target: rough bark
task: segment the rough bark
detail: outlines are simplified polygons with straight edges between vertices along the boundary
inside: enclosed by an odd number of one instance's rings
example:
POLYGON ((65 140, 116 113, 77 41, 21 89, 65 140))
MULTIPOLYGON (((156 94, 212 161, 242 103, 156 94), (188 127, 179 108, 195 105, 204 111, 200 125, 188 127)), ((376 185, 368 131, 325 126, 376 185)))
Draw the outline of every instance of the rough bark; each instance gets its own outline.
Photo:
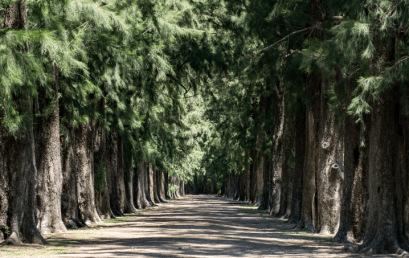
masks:
POLYGON ((157 179, 158 172, 157 170, 153 170, 153 188, 154 200, 156 203, 160 203, 161 202, 158 194, 158 177, 157 179))
POLYGON ((328 98, 326 93, 329 83, 328 79, 323 78, 321 86, 321 106, 320 117, 318 170, 316 176, 318 199, 317 207, 318 215, 318 221, 316 225, 316 230, 322 234, 333 234, 337 231, 339 226, 340 206, 342 196, 343 178, 343 171, 340 170, 343 162, 340 154, 343 150, 342 142, 340 138, 339 127, 335 127, 335 112, 331 111, 328 106, 328 98))
POLYGON ((302 110, 305 112, 297 115, 295 125, 295 166, 293 186, 293 190, 291 206, 291 215, 288 222, 296 224, 300 221, 301 215, 302 204, 303 188, 303 175, 304 171, 303 169, 304 165, 305 151, 305 143, 306 121, 305 110, 302 110))
POLYGON ((240 175, 239 178, 239 200, 241 201, 245 201, 246 199, 246 185, 247 187, 246 182, 246 175, 240 175))
MULTIPOLYGON (((37 171, 35 159, 34 135, 31 122, 26 131, 22 135, 15 137, 8 134, 5 128, 0 128, 0 231, 0 238, 5 239, 10 244, 19 244, 25 242, 41 244, 45 244, 46 242, 36 227, 35 214, 36 202, 35 198, 36 194, 36 187, 37 171), (9 233, 6 236, 6 227, 9 233)), ((20 5, 10 8, 25 8, 25 5, 20 5)), ((29 101, 26 110, 30 110, 29 101)))
POLYGON ((273 144, 272 174, 270 183, 269 210, 269 214, 275 216, 279 212, 280 206, 280 200, 282 188, 281 186, 282 180, 283 154, 283 138, 284 134, 285 114, 285 108, 283 104, 284 96, 283 87, 283 83, 277 83, 277 90, 275 98, 275 110, 274 115, 276 119, 275 122, 275 128, 274 133, 273 144))
POLYGON ((180 198, 181 196, 180 180, 180 178, 175 176, 174 185, 178 186, 177 187, 176 191, 175 192, 175 196, 176 198, 180 198))
POLYGON ((405 184, 402 185, 402 176, 406 174, 406 169, 402 169, 399 158, 403 156, 400 154, 404 132, 399 120, 399 113, 400 109, 398 91, 396 86, 383 93, 372 105, 370 138, 369 157, 369 210, 367 227, 361 251, 373 253, 406 253, 403 249, 409 250, 408 241, 404 233, 404 211, 402 199, 405 184))
POLYGON ((37 121, 38 125, 35 134, 37 172, 38 170, 37 180, 36 211, 37 227, 41 233, 45 234, 65 232, 66 228, 62 220, 61 213, 62 177, 61 157, 60 148, 60 123, 58 93, 58 69, 55 64, 51 64, 53 77, 53 95, 50 99, 46 97, 39 101, 42 107, 46 108, 51 100, 54 107, 52 113, 47 117, 44 116, 44 110, 41 110, 43 115, 37 121))
POLYGON ((78 126, 75 132, 76 160, 77 191, 79 213, 80 217, 85 224, 89 225, 102 222, 97 212, 95 203, 94 182, 94 157, 92 128, 90 122, 78 126))
POLYGON ((75 131, 73 125, 66 126, 69 135, 63 135, 61 138, 61 148, 62 170, 63 175, 62 196, 62 215, 63 221, 66 227, 70 229, 75 229, 79 227, 83 226, 79 218, 78 208, 77 189, 77 179, 75 167, 76 162, 75 159, 76 158, 75 151, 75 131), (66 141, 68 136, 69 141, 66 141))
POLYGON ((118 141, 117 146, 118 150, 117 155, 118 155, 117 162, 117 183, 118 195, 118 199, 120 206, 120 212, 123 214, 127 206, 126 193, 125 188, 124 157, 123 143, 122 138, 119 134, 118 136, 118 141))
POLYGON ((271 158, 270 160, 269 155, 264 155, 263 162, 263 181, 267 183, 265 183, 263 188, 262 195, 260 203, 259 210, 268 210, 269 206, 270 183, 270 181, 272 165, 271 158))
POLYGON ((179 183, 180 187, 179 190, 180 188, 179 194, 180 192, 180 197, 181 197, 185 196, 185 192, 184 181, 179 179, 179 183))
MULTIPOLYGON (((94 160, 95 164, 94 167, 95 189, 95 197, 96 207, 99 215, 101 219, 109 219, 115 217, 111 210, 110 204, 109 191, 106 175, 107 166, 106 161, 107 158, 106 153, 107 150, 106 145, 106 138, 105 123, 97 121, 95 125, 94 136, 94 160)), ((102 101, 101 106, 104 106, 104 101, 102 101)))
MULTIPOLYGON (((401 123, 398 127, 398 140, 400 149, 399 152, 399 157, 401 173, 396 179, 399 184, 401 189, 399 189, 400 193, 398 193, 398 200, 397 200, 401 207, 398 214, 402 215, 398 217, 400 223, 398 229, 400 234, 404 235, 405 239, 409 239, 409 198, 408 194, 409 188, 409 163, 407 157, 407 153, 409 153, 409 119, 405 114, 401 114, 400 119, 401 123), (402 137, 402 131, 403 133, 403 140, 402 137)), ((408 98, 407 92, 405 97, 408 98)), ((365 218, 365 212, 364 215, 365 218)))
POLYGON ((145 185, 146 179, 145 180, 146 174, 146 170, 147 166, 146 163, 141 160, 139 161, 139 165, 137 168, 137 172, 135 176, 136 179, 137 177, 137 183, 135 186, 136 192, 136 205, 138 209, 143 209, 149 206, 151 206, 147 199, 146 198, 146 183, 145 185))
MULTIPOLYGON (((36 228, 35 214, 37 178, 37 170, 35 158, 35 147, 32 121, 27 121, 25 130, 21 130, 19 135, 15 137, 8 134, 5 128, 0 127, 0 239, 7 237, 7 242, 11 244, 19 244, 23 241, 41 244, 47 243, 36 228), (10 235, 4 236, 7 226, 10 235)), ((0 24, 0 28, 8 27, 17 30, 27 30, 27 9, 24 1, 20 1, 5 9, 2 15, 4 20, 0 24)), ((31 99, 25 92, 16 95, 14 102, 16 109, 22 112, 26 112, 30 115, 32 114, 31 99), (20 106, 19 101, 24 104, 20 106)), ((22 51, 29 51, 27 43, 25 49, 19 49, 22 51)), ((3 114, 0 112, 0 122, 3 118, 3 114)))
MULTIPOLYGON (((362 235, 363 209, 363 181, 364 158, 367 147, 360 147, 360 132, 361 128, 360 124, 355 123, 356 119, 352 116, 347 116, 345 119, 345 127, 344 144, 345 148, 344 159, 344 178, 343 193, 341 205, 340 220, 340 226, 334 240, 340 242, 347 242, 354 243, 361 240, 362 235)), ((355 87, 355 83, 352 81, 347 84, 348 103, 351 103, 352 97, 352 93, 355 87)))
MULTIPOLYGON (((252 162, 249 169, 249 194, 247 200, 248 201, 250 205, 254 205, 256 203, 257 197, 256 195, 257 191, 257 158, 258 152, 255 147, 251 152, 252 157, 251 157, 253 161, 252 162)), ((255 144, 257 144, 257 138, 256 136, 255 144)))
POLYGON ((298 226, 298 228, 314 232, 317 221, 316 210, 316 171, 318 171, 318 154, 319 132, 320 104, 320 79, 314 74, 307 75, 306 90, 307 95, 310 99, 310 101, 306 108, 306 124, 305 147, 305 153, 303 171, 303 187, 302 202, 301 217, 298 226))
POLYGON ((155 203, 154 194, 154 190, 153 185, 154 187, 153 176, 154 174, 153 169, 151 164, 149 164, 147 169, 146 180, 146 187, 147 185, 146 192, 146 196, 148 201, 154 205, 155 203))
POLYGON ((6 233, 6 227, 8 227, 9 235, 4 236, 10 244, 19 244, 26 242, 41 244, 45 244, 46 242, 41 235, 36 226, 35 215, 36 202, 35 198, 36 194, 36 184, 37 172, 35 160, 34 145, 34 136, 31 128, 22 136, 18 137, 8 136, 4 129, 1 130, 0 147, 0 206, 0 228, 2 232, 1 236, 6 233))
POLYGON ((132 191, 133 191, 134 204, 136 209, 141 209, 142 207, 141 202, 142 204, 141 197, 141 192, 139 184, 140 184, 139 172, 140 168, 140 164, 138 162, 138 165, 134 167, 133 187, 132 191))
MULTIPOLYGON (((248 203, 250 199, 251 189, 251 176, 250 172, 248 172, 245 177, 245 182, 244 180, 246 187, 245 199, 248 203)), ((249 171, 251 171, 249 167, 250 167, 249 165, 248 170, 249 171)))
POLYGON ((164 202, 166 201, 165 186, 165 173, 161 172, 163 171, 158 171, 159 180, 158 184, 159 188, 159 196, 162 202, 164 202))
MULTIPOLYGON (((309 99, 306 109, 306 138, 305 157, 303 171, 303 197, 301 214, 301 218, 298 225, 298 228, 310 231, 315 231, 318 219, 317 210, 317 203, 316 174, 318 170, 319 144, 319 129, 321 89, 321 81, 318 75, 314 72, 307 75, 306 88, 306 95, 309 99)), ((326 17, 325 12, 326 6, 322 4, 319 0, 311 0, 310 15, 313 20, 313 25, 323 22, 326 17)), ((323 30, 315 30, 311 33, 311 37, 319 40, 323 40, 323 30)))
POLYGON ((169 172, 166 172, 165 175, 165 193, 166 199, 170 199, 169 192, 169 188, 168 190, 169 184, 169 172))
POLYGON ((280 199, 280 207, 279 211, 276 216, 282 218, 289 218, 291 214, 291 210, 292 192, 293 188, 292 186, 293 170, 290 166, 291 158, 291 151, 293 147, 293 143, 292 128, 293 130, 292 121, 287 117, 284 128, 283 143, 283 156, 282 179, 282 186, 281 184, 282 189, 280 199))
POLYGON ((132 157, 123 156, 128 159, 129 159, 129 161, 128 166, 124 166, 127 171, 125 174, 124 181, 126 197, 126 205, 124 211, 126 213, 134 213, 137 211, 135 206, 134 199, 134 195, 133 197, 134 191, 133 192, 134 186, 134 171, 132 163, 132 157))
POLYGON ((108 135, 107 140, 106 147, 107 145, 106 155, 107 157, 106 170, 109 193, 109 197, 111 209, 115 217, 116 216, 122 216, 124 215, 121 210, 119 199, 118 188, 118 134, 113 131, 108 135))

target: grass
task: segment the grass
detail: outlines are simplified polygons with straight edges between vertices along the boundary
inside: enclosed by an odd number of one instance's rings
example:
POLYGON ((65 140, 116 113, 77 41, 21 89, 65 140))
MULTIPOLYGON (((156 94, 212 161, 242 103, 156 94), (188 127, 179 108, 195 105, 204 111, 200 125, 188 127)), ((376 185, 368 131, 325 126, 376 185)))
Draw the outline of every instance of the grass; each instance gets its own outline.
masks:
POLYGON ((69 250, 68 248, 61 246, 32 246, 28 247, 20 246, 1 246, 0 249, 0 256, 4 257, 5 256, 32 256, 49 255, 62 254, 71 253, 77 250, 73 249, 69 250))
POLYGON ((119 223, 124 222, 118 219, 108 219, 103 221, 105 223, 119 223))

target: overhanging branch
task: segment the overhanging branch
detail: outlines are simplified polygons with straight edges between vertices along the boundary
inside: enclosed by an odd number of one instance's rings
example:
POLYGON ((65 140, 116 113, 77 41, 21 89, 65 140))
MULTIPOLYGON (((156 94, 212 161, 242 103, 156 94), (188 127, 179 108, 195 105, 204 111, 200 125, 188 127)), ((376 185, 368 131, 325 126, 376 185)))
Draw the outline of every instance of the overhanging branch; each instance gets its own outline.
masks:
POLYGON ((260 52, 266 51, 273 47, 275 45, 285 40, 292 35, 302 32, 312 29, 316 28, 321 29, 323 29, 319 26, 321 25, 317 25, 313 26, 296 31, 293 32, 289 34, 283 38, 271 45, 259 51, 260 52))

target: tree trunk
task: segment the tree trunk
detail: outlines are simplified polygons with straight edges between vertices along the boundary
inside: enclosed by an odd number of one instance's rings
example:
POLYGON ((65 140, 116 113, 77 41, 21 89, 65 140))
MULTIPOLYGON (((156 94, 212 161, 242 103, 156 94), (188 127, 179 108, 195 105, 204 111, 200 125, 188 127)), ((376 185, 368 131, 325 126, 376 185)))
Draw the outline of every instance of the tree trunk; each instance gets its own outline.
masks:
POLYGON ((321 94, 321 101, 319 141, 319 145, 318 172, 316 176, 318 199, 317 207, 318 211, 318 222, 316 225, 316 230, 320 232, 320 234, 335 234, 339 227, 340 205, 342 196, 343 182, 343 171, 340 170, 343 162, 340 154, 343 150, 342 142, 340 138, 339 128, 335 128, 335 112, 329 110, 328 99, 326 92, 329 85, 329 81, 326 78, 322 79, 321 94))
POLYGON ((270 155, 264 155, 263 162, 263 181, 266 182, 264 185, 260 202, 259 210, 268 210, 269 206, 270 183, 271 170, 272 166, 271 160, 268 156, 270 155))
POLYGON ((233 197, 230 195, 231 191, 231 187, 232 173, 229 173, 229 179, 226 181, 225 186, 225 196, 228 197, 233 197))
POLYGON ((276 119, 275 124, 273 143, 273 147, 272 174, 270 183, 270 187, 269 214, 275 216, 279 212, 280 206, 280 200, 282 188, 281 186, 282 182, 283 153, 283 138, 284 134, 285 114, 285 108, 283 104, 284 96, 283 87, 283 83, 277 83, 278 90, 275 97, 275 110, 274 114, 276 119))
POLYGON ((245 201, 246 197, 246 176, 244 175, 240 175, 239 178, 239 200, 241 201, 245 201))
POLYGON ((211 194, 215 194, 216 188, 216 182, 214 178, 211 178, 211 194))
POLYGON ((317 221, 316 210, 317 203, 316 202, 316 171, 318 171, 318 154, 319 132, 320 104, 320 80, 314 73, 307 76, 306 91, 307 95, 311 100, 306 109, 306 121, 305 156, 303 170, 303 188, 302 201, 301 218, 298 225, 298 228, 314 232, 317 221))
POLYGON ((106 145, 107 147, 106 153, 107 157, 106 169, 107 177, 109 192, 110 205, 112 211, 115 216, 124 216, 121 210, 119 199, 118 186, 118 135, 116 132, 112 131, 109 135, 107 139, 108 141, 106 145))
POLYGON ((198 181, 197 174, 195 174, 194 177, 193 192, 194 195, 197 195, 198 193, 198 181))
POLYGON ((124 182, 125 187, 126 199, 125 213, 134 213, 137 211, 135 207, 134 198, 133 193, 135 192, 133 190, 135 186, 134 185, 134 171, 132 162, 132 158, 133 157, 124 155, 125 158, 128 159, 128 165, 124 167, 125 171, 127 171, 127 173, 125 173, 124 182))
POLYGON ((159 170, 158 172, 159 182, 159 196, 162 202, 164 202, 166 201, 165 186, 165 173, 163 173, 163 172, 159 170))
POLYGON ((207 175, 206 173, 203 178, 203 194, 208 194, 207 183, 207 178, 208 180, 207 175))
POLYGON ((170 199, 169 192, 169 172, 166 172, 165 175, 165 193, 166 199, 170 199))
MULTIPOLYGON (((105 122, 96 121, 94 136, 95 134, 94 143, 94 163, 95 193, 95 200, 98 213, 101 219, 109 219, 115 217, 111 210, 110 204, 109 191, 106 174, 107 166, 106 161, 107 157, 106 152, 106 139, 105 122)), ((104 106, 104 100, 101 101, 102 106, 104 106)))
POLYGON ((179 178, 180 186, 180 192, 179 190, 180 194, 180 198, 181 197, 185 196, 185 190, 184 185, 185 185, 183 180, 180 180, 179 178))
MULTIPOLYGON (((245 181, 246 187, 245 199, 248 203, 250 199, 251 189, 251 176, 250 172, 248 172, 246 175, 245 181)), ((251 171, 250 168, 248 171, 251 171)))
POLYGON ((146 197, 146 173, 147 167, 146 163, 141 160, 140 160, 138 169, 137 170, 137 183, 136 187, 137 189, 137 208, 139 209, 143 209, 147 207, 151 206, 146 197))
POLYGON ((120 207, 120 212, 123 214, 127 206, 126 197, 125 184, 124 163, 124 158, 123 143, 122 138, 119 134, 118 137, 118 145, 117 143, 118 150, 117 155, 118 153, 117 164, 117 182, 118 196, 120 207))
MULTIPOLYGON (((30 243, 43 244, 47 243, 41 235, 36 226, 35 216, 36 202, 36 187, 37 171, 35 159, 33 126, 30 121, 27 129, 21 136, 17 137, 8 134, 5 128, 0 128, 0 231, 0 239, 6 239, 7 243, 12 244, 20 244, 24 241, 30 243)), ((6 9, 7 15, 13 14, 16 15, 25 15, 26 8, 24 2, 6 9)), ((27 96, 25 110, 31 112, 31 104, 27 96)))
MULTIPOLYGON (((61 212, 62 180, 61 154, 60 151, 60 125, 59 112, 58 89, 58 69, 55 64, 51 64, 54 82, 53 87, 54 93, 52 98, 54 109, 48 118, 44 117, 45 110, 42 110, 43 116, 38 119, 38 127, 35 138, 36 146, 36 159, 38 175, 37 174, 36 213, 37 227, 40 232, 45 234, 65 232, 66 228, 62 221, 61 212)), ((41 99, 41 107, 47 107, 50 100, 46 97, 41 99)))
MULTIPOLYGON (((340 242, 346 242, 355 243, 361 240, 362 236, 363 208, 363 181, 363 170, 365 165, 364 160, 366 149, 366 147, 360 147, 360 125, 355 122, 356 119, 352 116, 346 116, 345 121, 345 127, 344 144, 345 148, 344 161, 344 178, 343 193, 341 205, 340 222, 340 226, 334 240, 340 242)), ((355 82, 351 80, 348 84, 347 92, 348 96, 348 107, 352 99, 352 93, 355 88, 355 82)))
POLYGON ((399 158, 403 157, 400 153, 402 145, 401 144, 404 132, 399 120, 399 99, 397 87, 395 85, 393 88, 383 92, 379 98, 374 101, 371 112, 371 123, 369 155, 369 209, 368 224, 361 251, 367 251, 371 253, 403 253, 402 248, 408 250, 409 245, 404 233, 404 217, 404 211, 402 199, 404 195, 402 184, 402 176, 406 174, 406 167, 403 171, 401 165, 399 158))
POLYGON ((62 215, 63 221, 66 227, 71 229, 75 229, 84 225, 80 222, 78 210, 77 187, 77 179, 75 166, 76 162, 75 160, 76 156, 75 154, 76 150, 75 143, 75 131, 73 125, 69 125, 65 127, 68 128, 68 132, 69 136, 65 136, 61 137, 61 145, 62 171, 63 175, 62 196, 62 215), (68 137, 69 141, 65 141, 66 137, 68 137))
POLYGON ((75 135, 76 157, 77 194, 79 211, 80 217, 85 224, 88 225, 102 222, 96 210, 94 188, 94 163, 93 138, 91 125, 89 121, 88 123, 80 125, 78 129, 76 129, 75 135))
POLYGON ((180 180, 179 177, 177 177, 175 176, 174 184, 177 188, 175 193, 175 197, 178 198, 182 197, 181 196, 180 180))
POLYGON ((154 174, 153 169, 151 164, 148 165, 146 181, 147 183, 147 200, 154 205, 155 203, 154 194, 154 190, 153 185, 154 187, 153 176, 154 174))
POLYGON ((295 125, 295 166, 293 186, 293 190, 291 206, 291 215, 288 222, 291 223, 296 224, 300 221, 301 217, 302 202, 303 192, 303 176, 304 172, 303 167, 304 167, 305 149, 305 142, 306 122, 305 109, 303 113, 297 115, 295 125))
POLYGON ((276 216, 282 218, 289 218, 291 214, 291 208, 292 194, 293 186, 292 188, 293 176, 293 169, 290 167, 293 144, 293 137, 291 132, 293 128, 292 123, 288 117, 285 123, 283 139, 283 156, 282 179, 282 189, 280 199, 280 210, 276 216))
MULTIPOLYGON (((36 227, 35 214, 36 202, 35 198, 37 183, 37 169, 35 159, 35 147, 32 120, 27 122, 27 127, 24 131, 20 131, 19 137, 14 137, 8 134, 5 128, 0 128, 0 233, 0 239, 8 237, 7 242, 14 244, 19 244, 23 241, 34 243, 42 244, 46 243, 36 227), (7 227, 10 235, 4 237, 7 227)), ((24 1, 21 1, 5 9, 2 15, 4 21, 0 24, 0 28, 6 27, 17 30, 27 30, 27 9, 24 1)), ((19 98, 14 101, 15 106, 21 113, 26 112, 32 116, 31 97, 25 92, 21 92, 19 98), (20 101, 24 106, 20 106, 20 101)), ((23 51, 28 52, 28 43, 23 51)), ((0 113, 0 120, 3 120, 3 114, 0 113)))
POLYGON ((158 172, 157 170, 153 170, 153 190, 154 200, 156 203, 160 203, 161 202, 158 194, 158 182, 157 178, 158 172))

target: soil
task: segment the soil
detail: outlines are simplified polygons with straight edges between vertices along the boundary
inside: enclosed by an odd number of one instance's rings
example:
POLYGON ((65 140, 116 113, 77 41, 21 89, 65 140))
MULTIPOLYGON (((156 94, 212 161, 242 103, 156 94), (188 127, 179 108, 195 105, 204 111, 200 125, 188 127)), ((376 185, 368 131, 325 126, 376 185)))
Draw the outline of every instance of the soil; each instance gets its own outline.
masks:
MULTIPOLYGON (((286 223, 286 220, 274 218, 268 215, 266 211, 259 211, 256 206, 250 206, 243 202, 234 201, 228 198, 205 195, 191 195, 180 199, 171 200, 126 216, 104 221, 104 224, 98 224, 93 227, 69 231, 65 233, 48 234, 44 236, 51 245, 0 246, 0 257, 10 256, 29 257, 221 257, 225 258, 230 257, 364 257, 365 255, 346 251, 343 245, 331 241, 334 235, 321 235, 292 230, 296 225, 286 223)), ((370 257, 397 257, 384 255, 374 255, 370 257)))

